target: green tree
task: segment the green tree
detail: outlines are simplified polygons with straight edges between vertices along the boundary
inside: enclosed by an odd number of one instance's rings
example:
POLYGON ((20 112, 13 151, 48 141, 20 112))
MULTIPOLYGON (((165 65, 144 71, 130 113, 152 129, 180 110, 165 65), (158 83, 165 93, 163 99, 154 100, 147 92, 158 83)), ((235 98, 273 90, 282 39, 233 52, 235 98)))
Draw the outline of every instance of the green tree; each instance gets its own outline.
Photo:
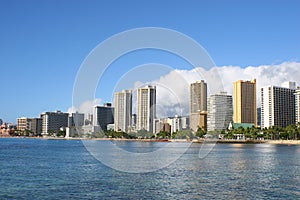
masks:
POLYGON ((199 127, 198 127, 197 131, 195 135, 200 138, 204 138, 204 135, 206 135, 206 131, 199 127))
POLYGON ((174 132, 172 135, 173 138, 176 139, 193 139, 194 137, 194 136, 191 130, 179 130, 181 131, 174 132))
POLYGON ((157 135, 156 133, 156 138, 161 139, 167 139, 171 138, 171 133, 164 131, 160 131, 157 135))

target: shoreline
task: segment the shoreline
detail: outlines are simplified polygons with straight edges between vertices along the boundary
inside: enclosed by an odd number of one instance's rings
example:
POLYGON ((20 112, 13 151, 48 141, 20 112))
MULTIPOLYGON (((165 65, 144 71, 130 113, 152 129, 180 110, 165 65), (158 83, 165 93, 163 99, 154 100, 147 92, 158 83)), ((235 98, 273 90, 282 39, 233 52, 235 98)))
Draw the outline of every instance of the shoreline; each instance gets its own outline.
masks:
POLYGON ((300 140, 214 140, 196 139, 192 140, 180 139, 171 139, 173 140, 167 139, 136 139, 116 138, 73 138, 53 137, 35 137, 15 136, 0 136, 0 138, 7 138, 28 139, 32 139, 53 140, 89 140, 110 141, 128 141, 149 142, 182 142, 203 143, 208 143, 229 144, 277 144, 296 145, 300 145, 300 140))

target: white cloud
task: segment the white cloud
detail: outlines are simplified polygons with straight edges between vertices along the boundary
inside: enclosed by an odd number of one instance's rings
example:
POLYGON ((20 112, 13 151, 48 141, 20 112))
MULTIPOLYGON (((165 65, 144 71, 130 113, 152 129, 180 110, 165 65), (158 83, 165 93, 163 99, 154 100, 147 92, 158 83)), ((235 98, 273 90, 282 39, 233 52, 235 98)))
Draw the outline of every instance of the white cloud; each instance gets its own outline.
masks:
MULTIPOLYGON (((208 90, 209 94, 214 94, 221 91, 225 91, 232 95, 233 87, 233 83, 238 80, 250 80, 256 78, 257 82, 257 99, 259 104, 260 88, 264 86, 271 85, 280 86, 283 82, 288 81, 296 82, 297 85, 300 85, 300 62, 285 62, 280 64, 255 66, 249 66, 244 68, 239 66, 226 66, 214 67, 208 70, 200 67, 190 70, 174 70, 154 81, 145 83, 140 82, 136 82, 132 88, 133 96, 133 113, 136 113, 136 98, 137 88, 142 87, 145 85, 150 84, 156 85, 157 89, 157 113, 158 117, 174 116, 175 114, 182 115, 188 115, 189 111, 189 94, 190 84, 198 80, 205 80, 208 85, 208 90)), ((96 99, 94 100, 86 101, 77 108, 69 108, 68 112, 78 111, 84 113, 92 113, 92 109, 94 105, 98 105, 101 103, 101 99, 96 99)))
MULTIPOLYGON (((299 79, 300 75, 300 63, 296 62, 284 62, 284 63, 273 65, 249 66, 244 68, 237 66, 227 66, 215 67, 208 70, 201 68, 197 68, 190 70, 174 70, 159 79, 152 82, 151 84, 157 85, 157 110, 158 115, 171 116, 176 114, 183 115, 187 115, 189 112, 189 87, 190 83, 203 79, 207 82, 209 93, 214 94, 221 91, 225 91, 232 95, 233 86, 233 82, 240 80, 250 80, 256 78, 257 82, 257 98, 259 103, 260 92, 260 88, 267 85, 274 85, 279 86, 286 81, 292 81, 299 85, 300 81, 299 79)), ((135 84, 135 88, 141 85, 141 83, 135 84)), ((135 104, 134 100, 133 104, 135 104)))
POLYGON ((89 100, 82 103, 79 107, 80 108, 70 107, 67 112, 69 113, 73 113, 77 111, 81 113, 87 114, 92 113, 93 113, 93 107, 96 105, 100 105, 101 101, 101 99, 97 99, 97 98, 93 100, 89 100))
POLYGON ((270 85, 281 86, 282 82, 291 81, 296 82, 299 86, 300 68, 300 63, 294 62, 284 62, 284 63, 273 65, 250 66, 243 68, 236 66, 235 67, 231 66, 223 66, 218 68, 219 73, 223 81, 224 89, 230 93, 232 93, 233 87, 233 83, 237 80, 250 80, 256 77, 257 83, 257 94, 259 94, 260 88, 264 86, 270 85))

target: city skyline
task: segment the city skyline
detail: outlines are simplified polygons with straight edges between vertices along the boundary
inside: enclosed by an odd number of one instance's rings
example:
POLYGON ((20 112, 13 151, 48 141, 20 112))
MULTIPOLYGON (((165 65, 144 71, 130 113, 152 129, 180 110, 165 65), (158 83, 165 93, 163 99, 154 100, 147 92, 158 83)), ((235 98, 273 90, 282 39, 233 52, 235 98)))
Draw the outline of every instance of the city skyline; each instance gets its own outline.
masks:
POLYGON ((133 116, 132 109, 132 90, 125 90, 115 93, 114 104, 106 103, 102 106, 93 106, 92 122, 90 119, 90 113, 86 116, 82 113, 64 113, 60 111, 40 113, 40 118, 31 118, 25 117, 17 118, 17 123, 16 127, 18 131, 28 132, 30 134, 39 134, 46 135, 57 134, 62 130, 66 130, 68 136, 73 137, 76 132, 76 126, 79 132, 86 134, 98 133, 112 128, 117 132, 133 132, 145 130, 151 133, 157 133, 161 130, 166 131, 171 133, 175 131, 185 130, 189 129, 195 132, 199 127, 205 131, 219 131, 226 130, 231 123, 239 124, 248 124, 256 127, 258 110, 255 108, 260 108, 262 129, 275 126, 280 127, 285 127, 298 123, 299 107, 299 85, 297 88, 295 82, 285 82, 280 86, 269 85, 265 86, 260 89, 261 107, 256 107, 255 93, 256 83, 256 79, 250 81, 244 80, 239 80, 233 83, 234 91, 234 101, 232 96, 223 91, 216 94, 212 94, 207 98, 207 85, 204 80, 198 81, 190 85, 191 94, 190 99, 191 112, 189 117, 176 115, 163 118, 156 116, 156 86, 147 85, 139 88, 137 92, 138 99, 136 103, 138 108, 137 117, 137 127, 130 122, 133 116), (250 110, 255 110, 255 114, 249 114, 250 110), (238 107, 238 112, 235 111, 233 117, 233 111, 238 107), (255 119, 249 118, 249 116, 255 116, 255 119), (255 109, 248 109, 253 107, 255 109))
MULTIPOLYGON (((4 84, 1 89, 3 93, 0 108, 0 118, 7 122, 14 122, 20 116, 36 116, 41 112, 58 109, 66 112, 72 105, 72 94, 74 82, 81 64, 92 49, 101 42, 113 35, 132 28, 149 27, 162 27, 176 30, 189 36, 202 45, 207 51, 220 69, 225 87, 227 83, 231 83, 228 73, 242 75, 241 79, 252 79, 251 74, 268 80, 274 77, 275 85, 287 78, 298 83, 299 71, 299 40, 300 30, 297 20, 300 14, 296 9, 300 6, 298 1, 281 2, 277 1, 268 2, 254 1, 238 2, 228 1, 224 2, 198 1, 185 2, 181 1, 157 1, 145 2, 133 1, 129 3, 116 1, 92 1, 88 3, 81 1, 72 2, 64 1, 59 2, 47 1, 38 2, 34 1, 19 2, 11 1, 2 1, 0 8, 0 19, 2 25, 0 55, 0 64, 3 75, 1 79, 4 84), (20 89, 20 85, 27 86, 20 89), (116 14, 112 15, 112 9, 116 14), (280 17, 277 13, 283 13, 280 17)), ((105 102, 111 102, 114 85, 124 73, 136 66, 146 63, 162 63, 187 73, 191 67, 187 62, 173 55, 159 51, 146 50, 142 52, 133 52, 121 58, 113 64, 107 74, 102 81, 108 84, 108 88, 98 88, 95 96, 105 102)), ((167 74, 161 74, 151 80, 156 80, 167 74)))
POLYGON ((300 132, 300 11, 300 0, 242 0, 150 0, 0 0, 0 55, 1 85, 0 108, 1 176, 0 199, 218 199, 300 199, 300 132))

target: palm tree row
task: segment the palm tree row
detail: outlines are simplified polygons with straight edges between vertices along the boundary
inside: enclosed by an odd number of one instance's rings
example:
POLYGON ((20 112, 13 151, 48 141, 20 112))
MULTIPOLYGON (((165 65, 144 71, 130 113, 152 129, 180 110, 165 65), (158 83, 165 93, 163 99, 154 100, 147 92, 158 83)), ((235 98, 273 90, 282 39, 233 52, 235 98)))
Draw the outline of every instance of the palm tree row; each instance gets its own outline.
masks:
POLYGON ((286 128, 275 126, 268 128, 262 128, 264 129, 252 127, 253 128, 246 128, 246 129, 242 127, 236 128, 237 129, 227 130, 224 134, 224 138, 230 139, 234 139, 237 135, 243 135, 245 139, 258 139, 279 140, 296 140, 300 139, 300 123, 296 124, 298 125, 288 125, 286 128))

